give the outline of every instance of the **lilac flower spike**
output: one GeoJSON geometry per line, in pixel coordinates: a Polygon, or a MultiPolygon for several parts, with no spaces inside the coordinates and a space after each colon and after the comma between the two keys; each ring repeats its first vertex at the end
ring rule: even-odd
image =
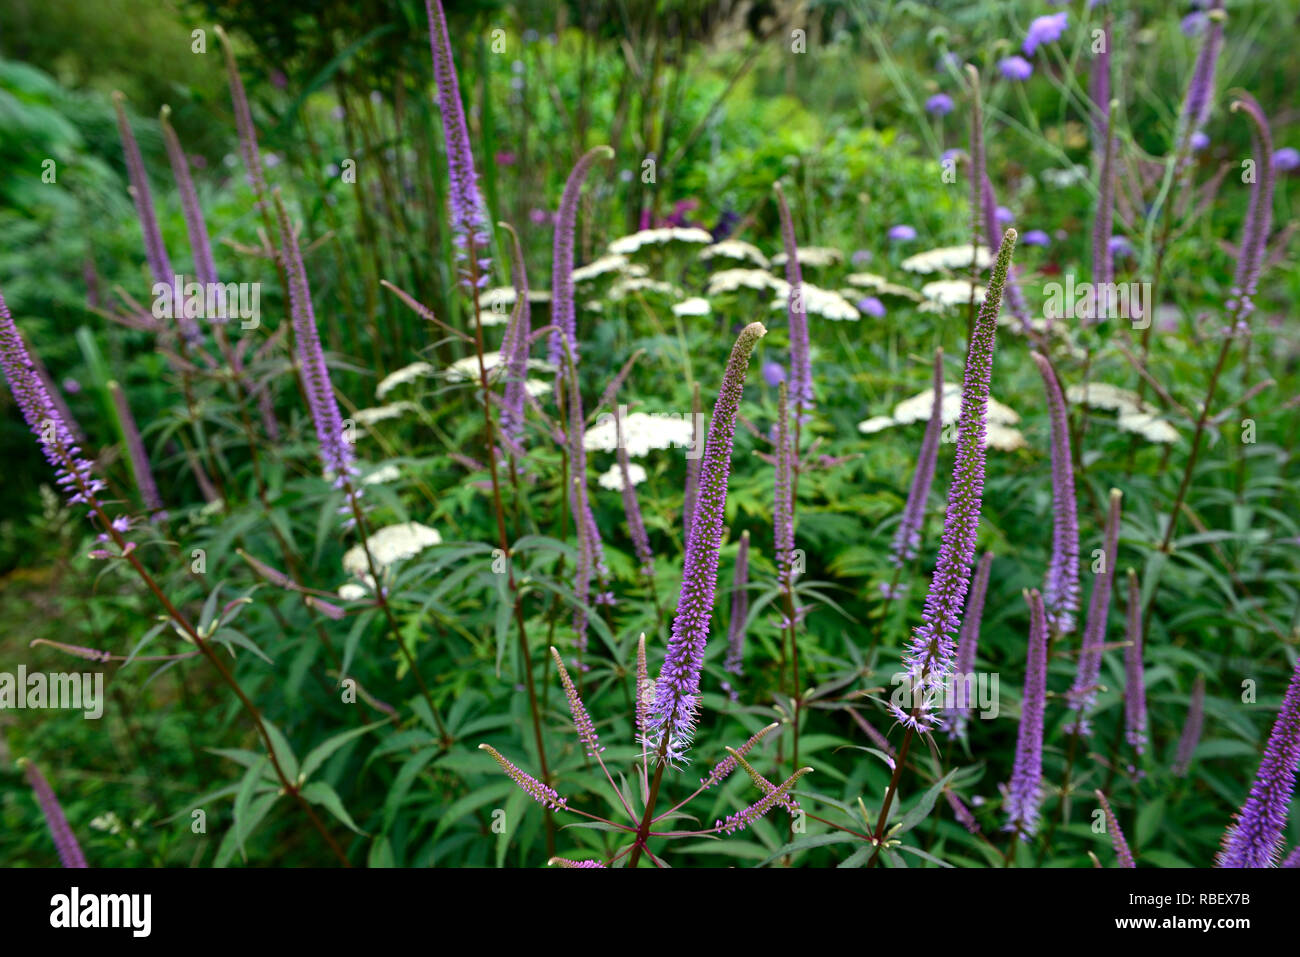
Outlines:
{"type": "MultiPolygon", "coordinates": [[[[992,552],[985,552],[976,568],[960,631],[955,664],[956,687],[964,695],[970,687],[964,680],[964,676],[974,674],[982,617],[993,558],[992,552]]],[[[955,702],[956,706],[946,714],[951,737],[964,736],[967,717],[971,709],[969,698],[964,698],[955,702]]]]}
{"type": "Polygon", "coordinates": [[[1042,593],[1050,628],[1059,636],[1074,632],[1079,604],[1079,548],[1077,507],[1066,408],[1060,385],[1050,361],[1037,351],[1030,354],[1038,367],[1046,390],[1051,423],[1051,449],[1053,504],[1053,536],[1051,556],[1042,593]]]}
{"type": "MultiPolygon", "coordinates": [[[[188,159],[169,120],[170,108],[164,105],[160,113],[160,121],[171,167],[181,201],[194,262],[195,278],[202,284],[212,284],[218,281],[215,263],[206,224],[190,171],[188,159]]],[[[208,317],[213,321],[225,321],[223,317],[208,317]]]]}
{"type": "Polygon", "coordinates": [[[756,321],[743,329],[733,347],[714,409],[703,457],[696,505],[685,555],[678,603],[663,667],[657,682],[648,743],[670,762],[683,759],[692,737],[697,716],[700,678],[716,592],[718,566],[734,432],[745,375],[752,350],[767,329],[756,321]]]}
{"type": "Polygon", "coordinates": [[[926,506],[933,482],[942,427],[943,381],[942,350],[936,350],[935,356],[932,387],[934,395],[931,412],[923,438],[908,498],[891,545],[891,564],[901,567],[916,557],[921,543],[926,506]]]}
{"type": "Polygon", "coordinates": [[[165,520],[167,514],[153,475],[146,450],[123,389],[116,381],[109,381],[108,388],[112,397],[117,418],[122,431],[128,459],[141,499],[155,522],[165,520]]]}
{"type": "Polygon", "coordinates": [[[559,796],[556,791],[524,772],[489,745],[480,744],[478,749],[487,751],[510,778],[526,793],[549,810],[563,810],[566,806],[566,799],[559,796]]]}
{"type": "Polygon", "coordinates": [[[506,364],[506,379],[501,416],[501,430],[504,443],[516,454],[522,454],[524,444],[527,366],[531,331],[531,316],[528,281],[519,238],[514,229],[503,223],[502,227],[510,232],[512,240],[512,271],[516,298],[515,305],[502,342],[502,355],[506,364]]]}
{"type": "Polygon", "coordinates": [[[1110,493],[1108,516],[1104,532],[1103,567],[1096,573],[1073,686],[1068,694],[1071,710],[1076,714],[1066,726],[1067,733],[1088,737],[1093,733],[1087,716],[1096,700],[1116,559],[1121,510],[1122,492],[1113,488],[1110,493]]]}
{"type": "Polygon", "coordinates": [[[1276,866],[1283,850],[1287,817],[1300,763],[1300,661],[1298,661],[1264,751],[1264,755],[1248,798],[1225,835],[1222,850],[1216,861],[1216,866],[1236,868],[1276,866]]]}
{"type": "Polygon", "coordinates": [[[761,729],[753,735],[738,749],[727,748],[729,755],[718,763],[706,778],[701,781],[703,791],[726,779],[739,765],[740,760],[760,741],[767,735],[779,727],[779,723],[772,723],[761,729]]]}
{"type": "Polygon", "coordinates": [[[607,865],[597,860],[586,860],[578,861],[556,857],[552,857],[548,862],[549,865],[558,867],[562,869],[590,869],[594,868],[603,869],[607,865]]]}
{"type": "Polygon", "coordinates": [[[776,193],[786,257],[786,277],[789,287],[788,314],[790,345],[790,396],[798,418],[802,420],[803,414],[813,407],[814,401],[807,316],[802,289],[802,276],[792,218],[782,189],[779,182],[772,187],[776,193]]]}
{"type": "Polygon", "coordinates": [[[254,193],[259,208],[264,208],[267,190],[264,172],[251,112],[231,43],[221,26],[217,25],[215,30],[223,45],[233,108],[248,182],[254,193]]]}
{"type": "Polygon", "coordinates": [[[792,588],[794,573],[794,517],[793,484],[794,467],[789,424],[789,407],[785,384],[779,385],[778,414],[776,433],[776,461],[774,499],[774,538],[775,554],[781,591],[786,592],[792,588]]]}
{"type": "Polygon", "coordinates": [[[1136,868],[1134,859],[1118,821],[1104,793],[1099,789],[1094,791],[1103,809],[1107,828],[1117,857],[1122,868],[1136,868]]]}
{"type": "Polygon", "coordinates": [[[1013,832],[1023,840],[1029,840],[1036,831],[1041,801],[1042,754],[1046,683],[1047,633],[1045,613],[1040,594],[1035,589],[1025,594],[1031,612],[1026,675],[1022,698],[1022,709],[1011,782],[1008,787],[1006,805],[1008,819],[1005,829],[1013,832]]]}
{"type": "Polygon", "coordinates": [[[1210,23],[1197,58],[1184,102],[1181,118],[1185,138],[1201,128],[1208,117],[1213,97],[1217,62],[1223,41],[1226,16],[1222,8],[1222,0],[1214,0],[1210,10],[1205,15],[1210,23]]]}
{"type": "Polygon", "coordinates": [[[1127,642],[1125,649],[1125,717],[1126,739],[1137,755],[1141,755],[1145,752],[1147,719],[1143,661],[1143,641],[1139,583],[1135,571],[1128,568],[1127,642]]]}
{"type": "Polygon", "coordinates": [[[593,722],[569,674],[557,649],[551,646],[552,656],[556,663],[579,738],[586,747],[588,755],[593,756],[604,750],[600,744],[593,722]]]}
{"type": "Polygon", "coordinates": [[[1280,865],[1282,868],[1300,868],[1300,845],[1297,845],[1280,865]]]}
{"type": "Polygon", "coordinates": [[[0,363],[15,401],[57,477],[56,482],[67,497],[70,505],[87,505],[99,512],[105,521],[97,496],[108,487],[105,482],[93,475],[91,462],[82,455],[70,424],[58,410],[0,294],[0,363]]]}
{"type": "Polygon", "coordinates": [[[147,260],[152,277],[156,283],[173,284],[174,273],[162,238],[142,157],[125,112],[123,94],[115,90],[113,99],[134,202],[144,237],[147,260]]]}
{"type": "MultiPolygon", "coordinates": [[[[440,0],[426,0],[426,9],[429,25],[432,60],[447,156],[449,184],[448,193],[452,234],[461,259],[486,248],[489,241],[488,222],[478,182],[445,15],[440,0]]],[[[485,283],[487,260],[479,262],[480,284],[485,283]]]]}
{"type": "Polygon", "coordinates": [[[356,471],[353,461],[353,448],[345,437],[343,424],[326,363],[314,315],[307,276],[297,240],[278,189],[273,194],[281,236],[284,265],[289,287],[291,313],[300,374],[317,433],[319,455],[326,477],[332,479],[338,488],[349,486],[356,471]]]}
{"type": "Polygon", "coordinates": [[[624,443],[620,442],[616,451],[616,456],[622,483],[621,493],[628,525],[639,567],[642,573],[648,577],[653,577],[653,556],[635,488],[631,478],[629,456],[624,443]]]}
{"type": "Polygon", "coordinates": [[[1244,110],[1255,126],[1252,132],[1252,154],[1259,158],[1256,179],[1252,186],[1232,290],[1232,297],[1227,302],[1228,309],[1235,314],[1239,323],[1243,323],[1253,310],[1253,300],[1259,275],[1265,259],[1267,241],[1271,225],[1272,206],[1275,178],[1273,143],[1270,128],[1262,110],[1253,97],[1243,92],[1232,105],[1233,110],[1244,110]]]}
{"type": "MultiPolygon", "coordinates": [[[[956,442],[956,451],[942,540],[920,624],[916,628],[905,660],[914,684],[940,689],[953,669],[955,654],[954,634],[959,627],[962,606],[970,582],[970,567],[974,559],[984,480],[986,422],[995,341],[996,321],[1017,235],[1015,229],[1008,229],[1003,237],[982,304],[974,326],[968,352],[956,442]]],[[[933,715],[919,714],[918,725],[924,729],[932,726],[933,715]]]]}
{"type": "MultiPolygon", "coordinates": [[[[744,646],[749,604],[748,584],[749,576],[749,557],[750,539],[748,529],[742,533],[737,554],[734,574],[732,600],[728,634],[728,649],[723,670],[739,678],[743,673],[744,646]]],[[[734,688],[731,692],[734,700],[735,694],[734,688]]]]}
{"type": "Polygon", "coordinates": [[[790,800],[788,796],[794,785],[801,777],[813,770],[810,766],[798,770],[780,785],[767,792],[759,801],[737,813],[717,822],[715,828],[725,834],[729,835],[744,829],[778,805],[788,806],[790,800]]]}
{"type": "Polygon", "coordinates": [[[36,764],[25,758],[20,758],[17,763],[24,768],[25,775],[45,818],[56,848],[61,863],[64,868],[88,868],[87,862],[57,798],[49,784],[36,764]]]}
{"type": "Polygon", "coordinates": [[[1198,675],[1194,684],[1184,725],[1177,748],[1171,771],[1176,777],[1186,777],[1190,764],[1200,740],[1203,725],[1204,713],[1205,681],[1203,675],[1198,675]]]}
{"type": "Polygon", "coordinates": [[[1094,289],[1114,281],[1114,251],[1110,243],[1113,226],[1113,207],[1115,154],[1114,117],[1117,104],[1113,101],[1104,105],[1102,150],[1099,174],[1099,191],[1092,237],[1092,264],[1094,289]]]}
{"type": "Polygon", "coordinates": [[[609,146],[599,146],[590,150],[579,159],[567,180],[561,198],[553,239],[552,288],[552,321],[555,328],[550,337],[549,361],[566,375],[565,356],[566,343],[576,366],[578,358],[574,296],[572,276],[574,264],[574,238],[578,205],[582,187],[589,170],[599,158],[613,158],[614,152],[609,146]]]}

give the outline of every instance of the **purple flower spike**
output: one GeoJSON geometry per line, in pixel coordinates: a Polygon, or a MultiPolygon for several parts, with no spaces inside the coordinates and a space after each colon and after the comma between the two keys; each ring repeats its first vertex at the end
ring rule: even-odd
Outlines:
{"type": "Polygon", "coordinates": [[[503,337],[502,355],[507,364],[506,379],[501,415],[501,430],[504,443],[517,454],[522,454],[524,446],[527,366],[531,333],[531,312],[529,300],[529,286],[519,238],[515,231],[507,226],[512,238],[512,272],[516,297],[515,306],[503,337]]]}
{"type": "MultiPolygon", "coordinates": [[[[476,257],[489,243],[488,222],[478,184],[474,162],[445,15],[440,0],[426,0],[426,11],[429,23],[431,51],[448,166],[448,199],[452,232],[465,272],[469,268],[465,263],[473,248],[476,257]]],[[[486,271],[486,261],[479,264],[480,275],[486,271]]]]}
{"type": "Polygon", "coordinates": [[[233,108],[248,182],[254,193],[259,208],[264,208],[267,188],[255,128],[231,43],[220,25],[215,30],[223,45],[233,108]]]}
{"type": "Polygon", "coordinates": [[[735,565],[731,611],[728,633],[728,650],[723,670],[738,677],[743,674],[744,645],[749,604],[748,584],[749,576],[749,554],[750,540],[748,530],[742,533],[735,565]]]}
{"type": "Polygon", "coordinates": [[[1098,136],[1102,135],[1107,107],[1111,99],[1111,20],[1108,14],[1102,27],[1101,48],[1096,56],[1090,71],[1090,97],[1094,106],[1094,130],[1098,136]]]}
{"type": "Polygon", "coordinates": [[[1026,674],[1022,698],[1021,715],[1012,778],[1007,790],[1006,807],[1008,818],[1005,830],[1012,831],[1022,840],[1029,840],[1036,831],[1041,803],[1042,753],[1046,687],[1047,631],[1044,607],[1039,593],[1035,590],[1025,592],[1031,615],[1026,674]]]}
{"type": "Polygon", "coordinates": [[[793,496],[795,467],[789,423],[789,407],[786,389],[784,383],[779,387],[778,414],[776,433],[776,462],[774,496],[774,547],[781,593],[792,591],[794,582],[794,505],[793,496]]]}
{"type": "Polygon", "coordinates": [[[87,862],[57,798],[49,784],[37,766],[25,757],[17,761],[24,769],[27,780],[35,795],[53,839],[61,864],[65,868],[88,868],[87,862]]]}
{"type": "MultiPolygon", "coordinates": [[[[905,660],[911,674],[913,687],[926,685],[940,690],[953,669],[955,654],[954,634],[958,630],[962,608],[970,579],[970,567],[974,559],[983,490],[987,409],[995,343],[996,322],[1017,236],[1014,229],[1005,231],[969,344],[956,442],[956,451],[942,540],[920,623],[916,628],[905,660]]],[[[931,723],[934,717],[922,713],[917,716],[918,723],[931,723]]]]}
{"type": "Polygon", "coordinates": [[[1284,868],[1300,868],[1300,844],[1287,856],[1280,866],[1284,868]]]}
{"type": "Polygon", "coordinates": [[[683,759],[692,737],[697,716],[700,678],[716,593],[719,552],[722,537],[729,470],[737,415],[750,355],[758,340],[767,333],[765,327],[756,321],[743,328],[732,350],[715,405],[703,457],[695,511],[687,544],[678,602],[665,659],[656,687],[648,744],[670,761],[683,759]]]}
{"type": "Polygon", "coordinates": [[[718,763],[706,778],[701,781],[703,791],[726,779],[739,765],[740,760],[760,741],[767,735],[779,727],[779,723],[772,723],[761,729],[753,735],[738,749],[727,748],[729,755],[718,763]]]}
{"type": "Polygon", "coordinates": [[[300,375],[304,392],[308,401],[318,439],[318,452],[325,476],[341,488],[349,485],[356,471],[353,461],[353,449],[345,434],[342,420],[326,363],[313,310],[307,276],[297,240],[278,189],[273,194],[281,237],[283,263],[289,286],[291,314],[300,375]]]}
{"type": "Polygon", "coordinates": [[[1118,821],[1104,793],[1099,789],[1094,791],[1103,809],[1107,828],[1117,857],[1122,868],[1136,868],[1134,859],[1118,821]]]}
{"type": "Polygon", "coordinates": [[[1114,103],[1104,104],[1103,131],[1103,142],[1098,199],[1092,237],[1092,265],[1094,288],[1113,282],[1114,276],[1113,257],[1115,250],[1110,240],[1113,227],[1113,210],[1115,143],[1113,124],[1114,103]]]}
{"type": "MultiPolygon", "coordinates": [[[[170,109],[164,105],[160,114],[160,121],[173,174],[181,201],[194,263],[195,277],[201,284],[210,285],[218,281],[215,263],[206,224],[191,175],[189,161],[169,120],[170,109]]],[[[207,317],[214,322],[224,321],[225,317],[207,317]]]]}
{"type": "Polygon", "coordinates": [[[605,749],[600,745],[594,724],[569,674],[557,649],[552,646],[551,653],[557,667],[579,738],[585,746],[589,756],[594,756],[605,749]]]}
{"type": "Polygon", "coordinates": [[[1021,81],[1027,80],[1033,74],[1033,65],[1019,55],[1003,58],[998,64],[998,69],[1003,77],[1010,80],[1021,81]]]}
{"type": "MultiPolygon", "coordinates": [[[[982,617],[993,558],[992,552],[985,552],[976,568],[967,602],[959,636],[955,667],[955,688],[964,692],[969,687],[964,676],[974,675],[982,617]]],[[[967,718],[971,710],[969,698],[955,701],[956,706],[946,715],[951,738],[964,736],[967,718]]]]}
{"type": "Polygon", "coordinates": [[[1064,33],[1068,26],[1068,14],[1063,11],[1056,14],[1039,16],[1032,21],[1021,49],[1026,56],[1032,56],[1040,45],[1044,45],[1056,42],[1064,33]]]}
{"type": "Polygon", "coordinates": [[[135,206],[144,237],[147,260],[154,283],[173,284],[174,276],[171,263],[161,235],[141,154],[125,112],[123,94],[115,90],[113,99],[135,206]]]}
{"type": "Polygon", "coordinates": [[[551,335],[549,349],[549,361],[561,370],[560,375],[567,375],[565,363],[565,345],[570,350],[575,366],[578,360],[576,333],[576,320],[572,274],[574,266],[574,238],[578,205],[582,187],[592,165],[600,158],[613,158],[614,152],[609,146],[598,146],[584,154],[578,161],[568,177],[561,198],[557,220],[554,228],[552,278],[552,320],[555,330],[551,335]]]}
{"type": "Polygon", "coordinates": [[[944,388],[942,362],[942,350],[936,350],[932,383],[933,399],[931,412],[923,438],[908,498],[891,545],[891,563],[900,568],[916,557],[921,544],[926,506],[933,482],[942,427],[942,409],[944,388]]]}
{"type": "Polygon", "coordinates": [[[1232,289],[1232,296],[1226,303],[1239,322],[1243,322],[1253,310],[1253,300],[1259,275],[1266,257],[1266,247],[1271,225],[1272,204],[1275,181],[1273,143],[1269,125],[1259,104],[1249,94],[1243,93],[1232,105],[1233,110],[1244,110],[1252,122],[1252,154],[1259,157],[1258,170],[1251,192],[1232,289]]]}
{"type": "Polygon", "coordinates": [[[635,487],[631,479],[629,458],[625,445],[620,445],[616,452],[618,466],[621,474],[624,509],[638,562],[641,572],[648,576],[653,576],[653,555],[649,542],[648,534],[643,520],[635,487]]]}
{"type": "Polygon", "coordinates": [[[762,799],[739,812],[717,822],[714,828],[728,835],[744,829],[778,805],[787,806],[790,801],[788,795],[797,781],[803,776],[813,770],[810,766],[798,770],[780,785],[767,792],[762,799]]]}
{"type": "Polygon", "coordinates": [[[1096,573],[1074,681],[1068,697],[1074,717],[1066,726],[1067,733],[1088,737],[1093,732],[1087,717],[1096,700],[1118,544],[1122,494],[1117,488],[1110,491],[1108,516],[1104,534],[1103,567],[1096,573]]]}
{"type": "Polygon", "coordinates": [[[1133,569],[1128,569],[1127,643],[1125,649],[1125,717],[1126,739],[1138,756],[1145,752],[1147,717],[1144,679],[1142,619],[1140,603],[1140,591],[1137,576],[1133,569]]]}
{"type": "Polygon", "coordinates": [[[1208,117],[1213,97],[1217,62],[1223,42],[1225,15],[1222,9],[1222,0],[1214,0],[1210,10],[1201,16],[1208,20],[1209,25],[1197,58],[1184,102],[1181,118],[1187,136],[1201,128],[1208,117]]]}
{"type": "Polygon", "coordinates": [[[526,793],[536,801],[551,810],[564,810],[566,806],[566,799],[559,796],[557,792],[531,776],[509,761],[492,747],[481,743],[478,749],[487,751],[507,775],[526,793]]]}
{"type": "Polygon", "coordinates": [[[1176,777],[1186,777],[1190,764],[1200,740],[1203,725],[1204,713],[1205,682],[1203,675],[1198,675],[1194,684],[1188,710],[1171,770],[1176,777]]]}
{"type": "Polygon", "coordinates": [[[141,499],[155,521],[165,520],[167,514],[156,484],[142,439],[123,390],[115,380],[108,383],[119,424],[122,430],[128,459],[141,499]]]}
{"type": "Polygon", "coordinates": [[[803,298],[801,269],[791,215],[780,183],[775,183],[774,188],[777,198],[786,257],[785,272],[789,287],[788,312],[790,347],[790,395],[797,417],[802,421],[803,414],[812,408],[814,401],[807,316],[803,298]]]}
{"type": "Polygon", "coordinates": [[[47,460],[57,474],[56,482],[71,505],[87,505],[99,512],[103,520],[107,521],[97,497],[108,485],[93,475],[91,462],[83,456],[74,436],[75,429],[59,410],[44,382],[0,293],[0,363],[15,401],[47,460]]]}
{"type": "Polygon", "coordinates": [[[1249,795],[1224,837],[1223,848],[1216,861],[1217,867],[1275,867],[1282,852],[1289,806],[1295,786],[1297,767],[1300,762],[1300,661],[1298,661],[1266,746],[1256,778],[1249,795]]]}
{"type": "Polygon", "coordinates": [[[552,857],[548,862],[549,865],[558,867],[562,869],[590,869],[594,868],[601,869],[606,868],[605,864],[597,860],[586,860],[578,861],[556,857],[552,857]]]}
{"type": "Polygon", "coordinates": [[[1066,408],[1059,382],[1049,360],[1037,351],[1030,354],[1038,367],[1046,390],[1051,422],[1051,449],[1053,504],[1053,535],[1051,556],[1042,593],[1050,628],[1059,636],[1074,632],[1079,604],[1079,548],[1077,507],[1066,408]]]}

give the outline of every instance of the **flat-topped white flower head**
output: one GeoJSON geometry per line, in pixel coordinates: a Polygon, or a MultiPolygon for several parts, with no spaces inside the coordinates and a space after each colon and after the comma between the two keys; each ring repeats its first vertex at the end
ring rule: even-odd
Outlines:
{"type": "MultiPolygon", "coordinates": [[[[805,281],[800,284],[804,313],[836,321],[858,321],[861,315],[857,308],[837,292],[826,290],[805,281]]],[[[770,304],[771,309],[788,309],[788,285],[785,290],[770,304]]]]}
{"type": "MultiPolygon", "coordinates": [[[[398,561],[413,557],[428,547],[440,544],[442,540],[440,533],[434,529],[417,522],[408,522],[382,528],[372,533],[368,538],[370,554],[380,571],[398,561]]],[[[347,550],[342,561],[344,570],[356,576],[368,575],[370,569],[364,548],[359,544],[347,550]]]]}
{"type": "Polygon", "coordinates": [[[726,259],[741,261],[750,261],[766,270],[771,264],[769,259],[754,245],[738,239],[727,239],[720,242],[709,245],[700,251],[699,257],[703,260],[708,261],[720,257],[726,259]]]}
{"type": "Polygon", "coordinates": [[[396,419],[406,415],[418,412],[419,408],[414,402],[402,401],[381,406],[357,410],[351,417],[364,427],[378,422],[396,419]]]}
{"type": "Polygon", "coordinates": [[[975,267],[981,271],[987,269],[993,262],[992,252],[985,246],[974,247],[970,244],[936,248],[918,253],[903,260],[900,267],[907,271],[925,274],[943,271],[971,269],[972,249],[975,249],[975,267]]]}
{"type": "Polygon", "coordinates": [[[712,244],[713,236],[706,230],[690,227],[661,227],[642,230],[615,240],[610,243],[608,249],[611,254],[627,256],[647,246],[664,245],[670,242],[680,242],[712,244]]]}
{"type": "MultiPolygon", "coordinates": [[[[641,412],[632,412],[623,416],[622,423],[623,442],[630,458],[642,458],[652,450],[676,447],[683,448],[689,447],[694,437],[694,431],[689,415],[667,414],[652,414],[641,412]]],[[[616,423],[613,415],[605,414],[584,435],[584,448],[590,451],[613,451],[617,448],[616,423]]]]}
{"type": "MultiPolygon", "coordinates": [[[[598,477],[598,486],[613,491],[623,491],[623,481],[620,467],[616,464],[598,477]]],[[[638,463],[630,463],[628,467],[628,477],[633,486],[639,485],[647,479],[647,470],[638,463]]]]}
{"type": "MultiPolygon", "coordinates": [[[[797,254],[799,263],[801,267],[821,268],[836,265],[844,261],[844,255],[840,250],[829,247],[799,246],[797,254]]],[[[787,262],[788,256],[784,252],[772,257],[771,264],[775,267],[783,266],[787,262]]]]}
{"type": "Polygon", "coordinates": [[[709,314],[711,310],[709,302],[701,297],[692,297],[672,305],[672,312],[679,317],[692,316],[704,316],[709,314]]]}
{"type": "Polygon", "coordinates": [[[742,289],[748,289],[760,291],[773,290],[779,294],[788,292],[788,286],[785,281],[765,270],[736,268],[717,272],[710,276],[707,291],[709,297],[742,289]]]}
{"type": "Polygon", "coordinates": [[[417,361],[401,368],[391,373],[379,382],[375,391],[376,398],[382,399],[390,392],[399,386],[415,381],[422,377],[434,375],[436,370],[429,362],[417,361]]]}
{"type": "Polygon", "coordinates": [[[952,306],[968,305],[972,298],[972,285],[974,289],[974,301],[976,305],[982,304],[986,294],[985,287],[977,283],[973,284],[969,279],[944,279],[930,282],[922,286],[921,293],[923,300],[920,311],[941,312],[952,306]]]}

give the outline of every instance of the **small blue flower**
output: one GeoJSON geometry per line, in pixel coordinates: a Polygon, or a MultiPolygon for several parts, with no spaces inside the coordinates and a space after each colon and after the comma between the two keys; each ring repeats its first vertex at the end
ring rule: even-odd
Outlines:
{"type": "Polygon", "coordinates": [[[883,318],[886,314],[886,310],[880,299],[871,295],[862,299],[857,302],[857,308],[862,312],[874,318],[883,318]]]}
{"type": "Polygon", "coordinates": [[[1025,56],[1032,56],[1039,46],[1056,42],[1063,34],[1068,26],[1068,13],[1063,11],[1056,14],[1040,16],[1034,19],[1031,23],[1022,47],[1025,56]]]}
{"type": "Polygon", "coordinates": [[[1007,79],[1021,81],[1028,79],[1033,74],[1033,65],[1019,55],[1005,58],[998,63],[998,71],[1007,79]]]}
{"type": "Polygon", "coordinates": [[[786,372],[784,367],[780,363],[770,361],[763,364],[761,371],[763,379],[769,387],[775,388],[782,382],[786,381],[786,372]]]}
{"type": "Polygon", "coordinates": [[[1275,170],[1287,172],[1297,169],[1300,165],[1300,152],[1294,148],[1286,147],[1277,150],[1273,155],[1272,165],[1275,170]]]}
{"type": "Polygon", "coordinates": [[[1203,131],[1195,131],[1190,138],[1190,146],[1193,151],[1199,152],[1208,146],[1210,141],[1208,136],[1203,131]]]}
{"type": "Polygon", "coordinates": [[[898,242],[905,242],[917,239],[917,233],[913,226],[903,224],[899,224],[891,227],[888,231],[887,236],[891,241],[898,242]]]}
{"type": "Polygon", "coordinates": [[[1036,229],[1027,231],[1020,236],[1020,242],[1024,245],[1046,247],[1050,245],[1050,239],[1048,235],[1045,231],[1036,229]]]}
{"type": "Polygon", "coordinates": [[[935,115],[942,116],[952,112],[954,105],[952,97],[945,93],[937,93],[932,96],[926,101],[925,108],[927,112],[935,115]]]}

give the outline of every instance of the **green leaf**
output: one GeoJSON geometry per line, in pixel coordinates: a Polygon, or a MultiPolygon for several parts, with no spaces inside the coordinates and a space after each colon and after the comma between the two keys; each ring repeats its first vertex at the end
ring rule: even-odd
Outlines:
{"type": "Polygon", "coordinates": [[[343,732],[327,740],[312,750],[303,760],[300,774],[301,780],[309,780],[314,772],[333,754],[347,743],[364,734],[388,723],[385,719],[361,727],[343,732]]]}
{"type": "Polygon", "coordinates": [[[359,834],[365,834],[356,825],[344,807],[340,798],[331,786],[321,781],[308,783],[301,791],[302,797],[309,802],[324,807],[350,829],[359,834]]]}
{"type": "Polygon", "coordinates": [[[956,773],[955,769],[925,792],[915,805],[902,817],[897,828],[888,832],[890,837],[896,837],[910,830],[926,818],[933,808],[938,796],[949,783],[956,773]]]}

